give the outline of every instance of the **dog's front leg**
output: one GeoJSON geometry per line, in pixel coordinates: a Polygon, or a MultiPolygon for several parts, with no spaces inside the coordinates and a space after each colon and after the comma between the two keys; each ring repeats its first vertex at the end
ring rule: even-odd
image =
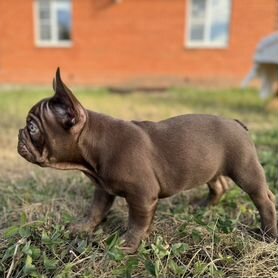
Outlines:
{"type": "Polygon", "coordinates": [[[100,224],[109,211],[112,205],[115,198],[115,196],[109,194],[102,189],[97,187],[95,190],[93,200],[88,213],[87,219],[85,222],[79,223],[72,225],[71,229],[73,233],[77,233],[83,231],[83,232],[87,232],[89,233],[94,231],[96,227],[100,224]]]}
{"type": "Polygon", "coordinates": [[[127,198],[127,201],[129,209],[128,229],[123,236],[124,241],[125,241],[124,245],[124,249],[126,253],[131,254],[135,252],[139,246],[142,239],[144,239],[148,234],[150,230],[150,226],[152,222],[156,208],[158,199],[156,198],[149,199],[143,196],[136,196],[136,198],[127,198]]]}

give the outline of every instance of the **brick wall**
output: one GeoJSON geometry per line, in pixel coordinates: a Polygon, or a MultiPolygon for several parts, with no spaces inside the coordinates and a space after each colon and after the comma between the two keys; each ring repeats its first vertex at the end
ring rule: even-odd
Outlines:
{"type": "Polygon", "coordinates": [[[123,0],[121,4],[114,4],[108,0],[73,0],[73,46],[69,48],[40,48],[35,46],[33,8],[33,0],[10,0],[0,2],[0,83],[50,84],[55,68],[59,65],[66,80],[76,84],[105,84],[130,82],[136,80],[184,79],[241,80],[252,66],[252,56],[259,40],[275,30],[277,7],[275,0],[232,0],[232,9],[229,47],[222,49],[188,49],[184,47],[185,27],[185,18],[187,5],[185,0],[123,0]]]}

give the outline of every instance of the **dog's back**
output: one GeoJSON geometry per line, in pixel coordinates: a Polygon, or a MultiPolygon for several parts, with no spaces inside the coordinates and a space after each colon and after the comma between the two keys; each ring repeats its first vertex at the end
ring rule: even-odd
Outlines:
{"type": "Polygon", "coordinates": [[[256,156],[255,149],[246,129],[234,120],[230,120],[215,116],[209,115],[182,115],[158,122],[135,122],[135,124],[141,127],[149,136],[153,144],[154,148],[153,162],[160,178],[160,183],[163,188],[163,194],[166,196],[171,195],[183,189],[188,189],[192,187],[206,183],[220,175],[229,175],[232,167],[236,163],[244,163],[252,156],[256,156]]]}

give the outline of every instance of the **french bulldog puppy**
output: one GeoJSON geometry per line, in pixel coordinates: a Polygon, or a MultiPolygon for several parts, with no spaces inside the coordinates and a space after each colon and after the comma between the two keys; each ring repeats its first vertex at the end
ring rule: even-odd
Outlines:
{"type": "Polygon", "coordinates": [[[92,180],[96,186],[89,217],[86,223],[73,225],[73,231],[84,230],[90,232],[101,222],[111,207],[116,196],[125,197],[129,210],[128,228],[124,236],[126,253],[135,253],[141,241],[149,232],[159,198],[169,197],[179,192],[207,183],[210,190],[209,198],[207,203],[217,203],[224,191],[225,186],[224,176],[229,177],[249,195],[260,213],[262,229],[266,235],[273,238],[277,236],[277,228],[274,196],[268,188],[263,168],[260,164],[257,156],[255,147],[249,136],[247,129],[241,122],[211,115],[184,115],[171,118],[159,122],[143,121],[126,121],[117,119],[85,109],[63,82],[58,67],[53,84],[55,93],[53,97],[45,99],[34,105],[28,114],[25,128],[19,130],[18,153],[27,160],[42,167],[49,167],[65,170],[80,170],[92,180]]]}

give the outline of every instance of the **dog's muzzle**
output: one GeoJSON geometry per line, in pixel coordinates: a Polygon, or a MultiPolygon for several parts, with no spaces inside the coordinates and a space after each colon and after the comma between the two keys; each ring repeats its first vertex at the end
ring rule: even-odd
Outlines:
{"type": "Polygon", "coordinates": [[[28,147],[28,143],[29,141],[27,133],[28,132],[26,128],[25,129],[21,129],[19,130],[18,139],[18,143],[17,150],[20,155],[28,161],[32,163],[36,163],[34,155],[33,155],[28,147]]]}

